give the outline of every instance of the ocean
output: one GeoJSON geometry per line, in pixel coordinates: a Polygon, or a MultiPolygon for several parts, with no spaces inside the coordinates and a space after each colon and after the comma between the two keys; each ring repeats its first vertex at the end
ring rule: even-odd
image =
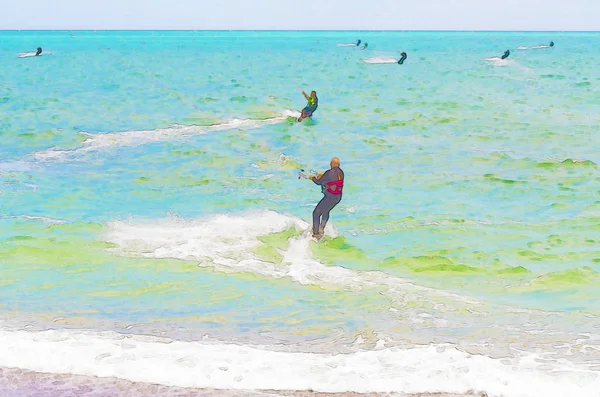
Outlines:
{"type": "Polygon", "coordinates": [[[484,390],[491,396],[520,397],[600,396],[600,155],[596,146],[600,112],[600,33],[532,32],[212,31],[2,31],[0,43],[0,368],[47,373],[93,376],[187,388],[424,393],[484,390]],[[318,244],[307,235],[314,207],[322,196],[319,186],[297,176],[301,170],[324,172],[335,155],[345,173],[344,198],[331,214],[324,239],[318,244]],[[300,90],[317,92],[320,106],[311,119],[295,122],[306,102],[300,90]],[[395,63],[403,50],[408,56],[403,65],[395,63]],[[27,56],[40,45],[43,56],[27,56]],[[360,39],[368,49],[348,45],[360,39]],[[553,42],[553,48],[531,48],[553,42]]]}

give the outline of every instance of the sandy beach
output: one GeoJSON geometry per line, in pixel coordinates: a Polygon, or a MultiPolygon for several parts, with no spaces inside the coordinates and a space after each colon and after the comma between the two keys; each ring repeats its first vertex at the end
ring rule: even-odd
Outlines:
{"type": "Polygon", "coordinates": [[[301,391],[295,390],[278,391],[274,390],[262,390],[258,391],[242,390],[232,390],[200,389],[173,387],[162,385],[133,382],[115,378],[102,378],[74,375],[42,373],[11,368],[0,368],[0,396],[5,397],[52,397],[65,396],[110,397],[120,396],[135,397],[157,396],[172,397],[249,397],[253,396],[318,397],[458,397],[485,397],[487,393],[470,391],[465,394],[437,393],[402,394],[394,393],[371,393],[365,394],[349,392],[341,393],[325,393],[306,390],[301,391]]]}

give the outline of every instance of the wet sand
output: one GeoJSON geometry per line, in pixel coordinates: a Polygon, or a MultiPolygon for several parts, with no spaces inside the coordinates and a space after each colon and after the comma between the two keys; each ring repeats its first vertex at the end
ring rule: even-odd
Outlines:
{"type": "Polygon", "coordinates": [[[255,391],[230,389],[226,390],[183,388],[135,382],[114,378],[103,378],[75,375],[42,373],[12,368],[0,368],[0,397],[61,397],[65,396],[102,397],[113,397],[117,396],[138,397],[160,396],[165,397],[256,397],[260,396],[285,397],[459,397],[488,396],[483,392],[476,392],[470,391],[465,394],[435,393],[402,394],[398,393],[368,393],[364,394],[351,392],[335,393],[329,393],[315,392],[311,390],[297,391],[283,391],[265,390],[255,391]]]}

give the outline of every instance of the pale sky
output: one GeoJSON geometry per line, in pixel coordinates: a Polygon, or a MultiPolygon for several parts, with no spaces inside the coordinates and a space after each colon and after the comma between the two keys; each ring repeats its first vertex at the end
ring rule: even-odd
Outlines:
{"type": "Polygon", "coordinates": [[[25,29],[172,29],[219,30],[223,29],[242,30],[485,30],[600,31],[600,0],[364,0],[146,0],[0,0],[0,30],[25,29]]]}

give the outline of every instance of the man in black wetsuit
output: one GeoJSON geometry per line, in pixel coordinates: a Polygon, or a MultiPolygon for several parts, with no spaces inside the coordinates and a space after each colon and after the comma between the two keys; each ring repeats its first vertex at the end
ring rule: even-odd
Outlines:
{"type": "Polygon", "coordinates": [[[316,177],[311,175],[310,179],[316,184],[321,186],[324,196],[313,211],[313,237],[319,239],[324,235],[324,229],[328,221],[330,211],[342,200],[342,194],[344,178],[344,173],[340,167],[340,160],[335,156],[330,163],[331,168],[323,174],[316,177]]]}
{"type": "Polygon", "coordinates": [[[35,56],[40,56],[42,52],[42,48],[40,47],[38,47],[35,56]]]}

